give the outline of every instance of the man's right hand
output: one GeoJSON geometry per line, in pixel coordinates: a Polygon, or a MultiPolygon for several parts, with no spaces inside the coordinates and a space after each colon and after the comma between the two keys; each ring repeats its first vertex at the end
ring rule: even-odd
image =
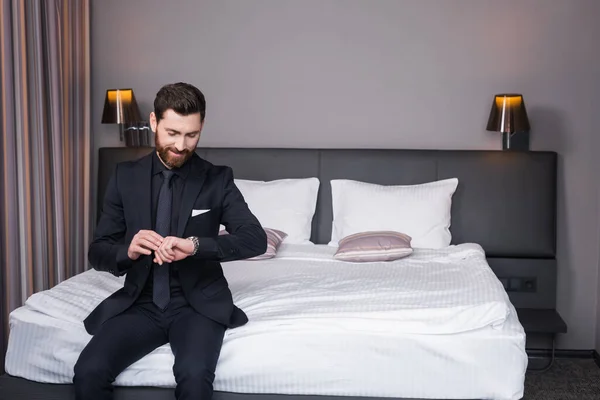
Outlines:
{"type": "Polygon", "coordinates": [[[164,238],[155,232],[150,230],[140,230],[133,238],[129,246],[127,253],[128,257],[132,260],[136,260],[142,255],[149,255],[160,247],[164,238]]]}

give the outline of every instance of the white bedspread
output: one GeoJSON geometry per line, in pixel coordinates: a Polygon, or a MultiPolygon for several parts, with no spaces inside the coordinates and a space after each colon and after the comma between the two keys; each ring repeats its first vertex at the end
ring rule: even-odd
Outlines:
{"type": "Polygon", "coordinates": [[[487,263],[484,252],[479,245],[464,244],[440,250],[417,250],[411,256],[392,262],[366,263],[351,263],[333,260],[335,248],[324,246],[287,245],[282,248],[278,258],[257,263],[232,263],[224,268],[237,305],[246,311],[252,323],[236,330],[235,334],[281,329],[292,330],[336,329],[429,334],[444,334],[468,331],[491,325],[498,327],[506,319],[508,311],[508,298],[504,289],[487,263]]]}
{"type": "MultiPolygon", "coordinates": [[[[522,390],[522,376],[526,362],[523,333],[505,291],[486,262],[483,250],[476,244],[463,244],[439,250],[416,250],[411,256],[394,262],[378,263],[352,263],[337,261],[332,258],[335,248],[321,245],[283,245],[274,260],[225,262],[223,268],[237,305],[248,314],[249,324],[226,332],[215,380],[215,390],[269,393],[351,395],[425,397],[439,389],[401,384],[397,374],[413,373],[418,381],[443,365],[454,373],[462,389],[454,393],[513,400],[522,390]],[[410,353],[421,358],[419,362],[403,358],[410,353]],[[469,346],[478,346],[469,353],[457,354],[458,349],[469,352],[469,346]],[[386,365],[385,373],[377,372],[379,365],[386,365]],[[301,385],[291,384],[288,379],[301,380],[301,385]],[[492,348],[495,358],[489,359],[492,348]]],[[[80,352],[91,337],[85,332],[82,321],[93,308],[108,295],[121,287],[124,279],[92,270],[72,278],[51,289],[31,296],[24,305],[10,315],[11,333],[5,368],[9,374],[44,382],[71,383],[72,369],[80,352]]],[[[172,365],[174,361],[168,344],[135,363],[118,377],[115,384],[127,386],[140,385],[173,386],[172,365]]],[[[454,388],[451,384],[443,390],[451,394],[454,388]]]]}

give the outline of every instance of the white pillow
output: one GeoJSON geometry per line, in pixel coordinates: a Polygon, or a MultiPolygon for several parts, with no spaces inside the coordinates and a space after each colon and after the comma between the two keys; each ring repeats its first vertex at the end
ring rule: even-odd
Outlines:
{"type": "Polygon", "coordinates": [[[331,180],[333,213],[332,236],[329,245],[337,246],[340,239],[353,234],[370,231],[392,231],[401,232],[412,237],[412,248],[442,248],[451,244],[450,230],[452,197],[458,185],[458,178],[452,178],[423,184],[387,186],[349,180],[331,180]]]}
{"type": "Polygon", "coordinates": [[[269,181],[260,181],[236,179],[234,181],[252,212],[260,222],[263,227],[279,230],[288,234],[283,243],[304,244],[310,244],[312,221],[315,212],[320,181],[317,177],[298,179],[284,179],[269,181]]]}

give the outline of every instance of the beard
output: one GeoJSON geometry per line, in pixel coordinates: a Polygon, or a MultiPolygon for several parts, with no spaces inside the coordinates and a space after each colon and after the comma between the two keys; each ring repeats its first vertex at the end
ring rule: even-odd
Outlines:
{"type": "Polygon", "coordinates": [[[160,142],[156,133],[155,135],[155,146],[159,156],[164,163],[170,168],[180,168],[193,154],[191,150],[187,149],[179,151],[172,146],[163,146],[160,142]],[[174,152],[177,156],[173,155],[174,152]]]}

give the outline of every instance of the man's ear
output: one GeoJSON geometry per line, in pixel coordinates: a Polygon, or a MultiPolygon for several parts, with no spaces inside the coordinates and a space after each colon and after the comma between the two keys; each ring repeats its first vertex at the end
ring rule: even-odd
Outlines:
{"type": "Polygon", "coordinates": [[[150,126],[152,131],[155,132],[156,132],[157,125],[156,116],[154,112],[151,112],[149,118],[150,126]]]}

